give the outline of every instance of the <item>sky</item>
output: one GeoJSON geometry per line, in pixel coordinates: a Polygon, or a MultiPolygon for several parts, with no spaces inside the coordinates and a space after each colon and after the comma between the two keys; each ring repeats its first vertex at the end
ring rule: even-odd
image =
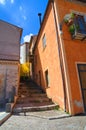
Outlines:
{"type": "Polygon", "coordinates": [[[36,35],[38,32],[40,28],[38,13],[42,13],[42,20],[44,15],[44,14],[48,1],[49,0],[0,0],[0,19],[5,21],[9,23],[17,26],[24,29],[23,30],[21,41],[21,44],[25,42],[28,42],[30,38],[31,35],[36,35]]]}

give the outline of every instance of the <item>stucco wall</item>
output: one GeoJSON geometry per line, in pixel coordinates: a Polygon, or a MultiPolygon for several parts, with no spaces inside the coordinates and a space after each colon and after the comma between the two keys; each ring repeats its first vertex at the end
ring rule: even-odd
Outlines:
{"type": "MultiPolygon", "coordinates": [[[[86,41],[75,40],[71,38],[71,34],[69,32],[68,26],[64,23],[63,22],[62,29],[63,33],[62,35],[63,43],[62,43],[64,47],[65,53],[65,57],[67,62],[66,62],[68,71],[67,69],[69,80],[69,82],[68,80],[70,86],[68,87],[70,87],[71,97],[70,102],[71,100],[71,107],[73,108],[72,113],[73,114],[75,114],[83,112],[84,110],[83,102],[82,97],[81,88],[79,78],[77,67],[77,63],[86,63],[86,41]]],[[[80,3],[76,2],[75,2],[61,1],[57,0],[59,1],[56,1],[58,12],[59,19],[59,23],[61,23],[62,22],[65,15],[71,13],[71,11],[75,11],[80,13],[82,14],[86,14],[86,5],[85,3],[83,4],[79,2],[80,3]]]]}
{"type": "Polygon", "coordinates": [[[63,87],[61,73],[59,59],[58,49],[56,33],[55,25],[54,20],[53,10],[51,5],[51,3],[49,7],[43,23],[40,33],[38,37],[37,44],[35,51],[35,56],[37,56],[37,60],[34,64],[35,70],[34,68],[36,81],[40,86],[40,82],[39,71],[41,72],[41,85],[43,88],[47,93],[48,97],[49,97],[55,102],[60,105],[60,108],[61,106],[64,110],[64,100],[63,87]],[[45,72],[48,68],[49,78],[49,86],[46,85],[45,74],[45,72]],[[43,50],[42,40],[44,33],[46,36],[46,46],[43,50]]]}

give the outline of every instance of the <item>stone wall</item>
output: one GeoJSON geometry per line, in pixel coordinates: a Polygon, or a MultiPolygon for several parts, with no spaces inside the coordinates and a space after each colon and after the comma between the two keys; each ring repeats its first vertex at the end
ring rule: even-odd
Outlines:
{"type": "Polygon", "coordinates": [[[0,100],[4,100],[2,99],[5,98],[3,99],[8,101],[12,99],[9,99],[15,95],[17,95],[19,83],[19,67],[18,63],[12,62],[3,62],[5,63],[0,63],[0,100]]]}
{"type": "Polygon", "coordinates": [[[0,67],[0,100],[3,100],[5,97],[5,72],[3,68],[3,71],[0,67]]]}

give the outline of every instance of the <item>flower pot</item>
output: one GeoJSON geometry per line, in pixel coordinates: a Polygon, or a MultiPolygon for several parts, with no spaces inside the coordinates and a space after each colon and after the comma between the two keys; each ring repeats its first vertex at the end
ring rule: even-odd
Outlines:
{"type": "Polygon", "coordinates": [[[70,18],[67,23],[68,27],[69,26],[73,24],[73,20],[74,19],[70,18]]]}

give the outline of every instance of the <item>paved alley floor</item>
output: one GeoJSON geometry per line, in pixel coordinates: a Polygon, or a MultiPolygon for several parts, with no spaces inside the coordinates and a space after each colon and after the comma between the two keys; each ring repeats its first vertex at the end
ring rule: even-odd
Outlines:
{"type": "Polygon", "coordinates": [[[82,115],[78,116],[70,117],[65,116],[64,118],[48,118],[51,114],[51,117],[54,117],[52,116],[56,117],[55,113],[55,111],[57,115],[57,113],[55,110],[52,115],[51,113],[50,115],[50,111],[46,112],[45,110],[45,112],[41,112],[41,113],[36,112],[32,114],[33,113],[26,113],[26,115],[25,117],[23,113],[22,113],[19,115],[12,115],[5,123],[0,126],[0,130],[86,130],[86,116],[82,115]]]}

